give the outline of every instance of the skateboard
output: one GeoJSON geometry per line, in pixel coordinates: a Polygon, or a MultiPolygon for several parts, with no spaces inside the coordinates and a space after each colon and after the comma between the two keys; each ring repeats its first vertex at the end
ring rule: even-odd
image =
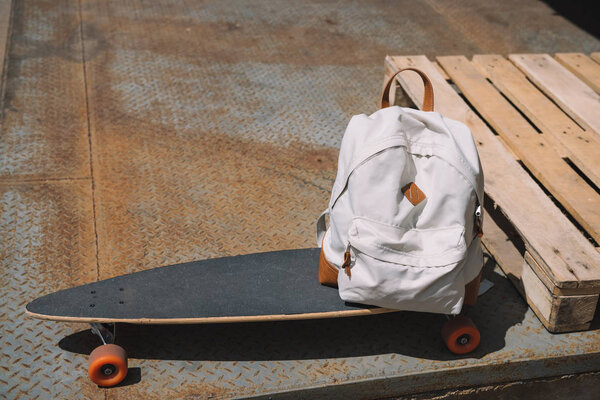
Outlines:
{"type": "MultiPolygon", "coordinates": [[[[127,359],[125,350],[114,343],[115,324],[119,323],[136,324],[194,324],[334,318],[371,315],[399,311],[365,305],[347,303],[341,300],[336,289],[318,284],[317,271],[320,248],[269,252],[211,259],[155,268],[63,290],[35,299],[26,306],[26,314],[36,318],[56,321],[90,323],[92,332],[100,338],[103,344],[92,351],[89,358],[88,373],[91,380],[100,386],[109,387],[119,384],[127,375],[127,359]]],[[[474,350],[479,343],[480,333],[468,316],[449,317],[441,332],[448,349],[457,354],[465,354],[474,350]]]]}

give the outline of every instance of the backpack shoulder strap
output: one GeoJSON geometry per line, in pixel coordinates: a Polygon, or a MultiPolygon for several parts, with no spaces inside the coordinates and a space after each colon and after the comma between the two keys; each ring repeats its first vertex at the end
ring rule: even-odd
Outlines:
{"type": "Polygon", "coordinates": [[[323,240],[323,238],[327,229],[325,218],[329,213],[329,209],[325,209],[319,216],[317,220],[316,228],[317,230],[316,238],[318,247],[321,247],[323,240]]]}

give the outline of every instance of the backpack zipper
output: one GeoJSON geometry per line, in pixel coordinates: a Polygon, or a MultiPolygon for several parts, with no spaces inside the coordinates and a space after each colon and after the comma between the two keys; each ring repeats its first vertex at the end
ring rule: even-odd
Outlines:
{"type": "Polygon", "coordinates": [[[482,206],[478,205],[475,214],[476,218],[475,223],[476,234],[479,238],[483,236],[482,223],[482,212],[481,207],[482,206]]]}
{"type": "Polygon", "coordinates": [[[348,244],[346,250],[344,254],[344,260],[342,266],[342,267],[345,271],[346,275],[351,278],[351,269],[350,264],[354,261],[352,255],[350,251],[350,244],[348,244]]]}

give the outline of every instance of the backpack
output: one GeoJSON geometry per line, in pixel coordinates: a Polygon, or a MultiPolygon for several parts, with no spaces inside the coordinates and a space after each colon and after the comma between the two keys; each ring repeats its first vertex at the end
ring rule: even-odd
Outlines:
{"type": "Polygon", "coordinates": [[[339,156],[337,174],[328,207],[319,217],[317,223],[317,241],[321,248],[319,264],[319,282],[338,287],[340,296],[346,302],[359,303],[393,309],[450,314],[459,314],[465,301],[465,286],[469,289],[467,304],[473,303],[473,287],[476,300],[483,260],[481,245],[483,193],[483,175],[476,147],[469,128],[462,123],[433,112],[433,87],[424,72],[413,68],[405,68],[395,73],[387,83],[382,94],[381,109],[369,116],[363,114],[352,117],[343,136],[339,156]],[[423,111],[395,106],[389,107],[388,97],[391,85],[397,74],[405,70],[412,70],[420,75],[425,85],[423,111]],[[329,229],[324,219],[329,214],[329,229]]]}

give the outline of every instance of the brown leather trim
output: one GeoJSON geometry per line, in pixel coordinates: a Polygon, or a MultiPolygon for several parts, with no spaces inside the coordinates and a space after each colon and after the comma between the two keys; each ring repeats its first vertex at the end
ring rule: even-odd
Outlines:
{"type": "Polygon", "coordinates": [[[405,197],[415,206],[416,206],[426,198],[426,196],[414,182],[410,182],[410,183],[404,186],[401,190],[405,197]]]}
{"type": "Polygon", "coordinates": [[[434,111],[434,96],[433,87],[430,80],[425,73],[418,69],[414,68],[403,68],[394,73],[387,82],[382,93],[380,103],[381,108],[386,108],[390,106],[389,97],[390,88],[396,77],[399,73],[408,70],[410,70],[418,73],[422,79],[424,84],[424,97],[423,104],[421,109],[424,111],[434,111]]]}
{"type": "Polygon", "coordinates": [[[319,261],[318,277],[320,283],[327,286],[337,287],[337,283],[338,269],[326,259],[323,249],[322,247],[321,249],[319,261]]]}
{"type": "Polygon", "coordinates": [[[470,282],[465,285],[465,290],[464,305],[475,305],[476,301],[477,301],[480,284],[482,273],[481,271],[478,276],[470,282]]]}

